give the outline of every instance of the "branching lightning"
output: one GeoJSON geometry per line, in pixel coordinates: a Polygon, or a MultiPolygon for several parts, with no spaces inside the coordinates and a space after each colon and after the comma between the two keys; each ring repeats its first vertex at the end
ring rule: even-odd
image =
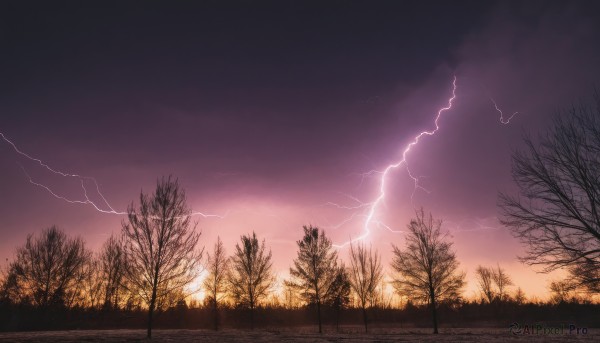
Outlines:
{"type": "MultiPolygon", "coordinates": [[[[46,185],[35,181],[26,170],[23,166],[19,164],[30,183],[44,189],[54,197],[72,204],[76,204],[91,205],[96,211],[107,214],[126,215],[128,212],[118,211],[113,208],[101,191],[98,183],[95,178],[61,171],[51,167],[40,159],[31,156],[18,148],[16,144],[0,132],[0,137],[13,148],[16,153],[29,160],[36,163],[53,174],[64,177],[73,178],[77,179],[81,185],[84,200],[78,200],[70,199],[65,196],[61,195],[46,185]],[[100,205],[88,197],[88,189],[90,181],[92,183],[96,193],[101,198],[104,205],[100,205]]],[[[224,218],[226,215],[209,214],[197,211],[192,211],[191,216],[200,216],[204,218],[216,217],[217,218],[224,218]]]]}
{"type": "Polygon", "coordinates": [[[401,166],[405,166],[409,176],[414,180],[415,188],[421,188],[417,177],[413,176],[406,164],[408,154],[415,145],[417,145],[423,136],[432,136],[436,134],[439,129],[439,120],[443,113],[451,109],[452,104],[456,97],[456,75],[452,83],[452,95],[448,100],[448,105],[439,109],[434,121],[435,128],[430,131],[423,131],[416,135],[411,142],[406,145],[402,152],[402,158],[398,161],[389,165],[381,172],[375,171],[368,172],[371,174],[380,173],[379,186],[379,193],[377,197],[374,201],[368,203],[369,207],[363,226],[363,233],[359,236],[343,243],[334,245],[335,247],[340,248],[356,241],[365,239],[370,233],[372,223],[384,227],[393,232],[402,232],[398,230],[393,230],[388,226],[375,219],[375,215],[379,206],[383,203],[386,195],[386,180],[389,173],[393,170],[401,166]]]}
{"type": "MultiPolygon", "coordinates": [[[[411,196],[411,202],[417,190],[421,190],[427,193],[431,192],[420,184],[420,179],[424,176],[415,176],[411,171],[407,162],[407,158],[413,147],[417,145],[424,136],[433,136],[440,130],[439,121],[443,114],[452,109],[453,103],[456,98],[457,84],[457,79],[455,75],[452,82],[451,96],[447,99],[447,105],[438,110],[434,120],[434,129],[419,132],[401,151],[401,159],[389,165],[383,170],[373,170],[359,174],[361,178],[359,188],[366,178],[376,177],[378,181],[378,192],[375,200],[364,202],[350,194],[340,193],[345,197],[353,202],[349,205],[343,205],[333,202],[327,202],[321,206],[330,206],[342,210],[351,212],[351,215],[335,225],[327,225],[328,228],[338,229],[356,220],[362,222],[362,230],[359,236],[334,246],[340,248],[358,240],[362,240],[368,237],[373,227],[381,228],[393,233],[405,233],[401,230],[396,230],[381,221],[377,217],[378,210],[385,200],[386,196],[386,184],[391,172],[401,167],[405,168],[407,175],[413,180],[414,186],[411,196]]],[[[49,186],[34,180],[23,166],[19,164],[25,175],[31,184],[44,189],[54,197],[67,203],[87,205],[92,206],[96,211],[107,214],[126,215],[127,212],[115,210],[104,196],[96,179],[92,177],[61,171],[50,166],[38,158],[33,157],[19,148],[16,144],[0,132],[0,137],[11,146],[14,151],[22,157],[40,166],[53,174],[67,178],[76,178],[81,186],[82,192],[80,199],[72,199],[57,192],[49,186]],[[100,200],[91,200],[89,193],[94,193],[92,197],[100,200]]],[[[519,112],[514,112],[511,116],[506,116],[492,97],[488,93],[488,97],[499,116],[500,124],[508,125],[519,112]]],[[[191,215],[206,218],[224,218],[228,215],[208,214],[194,210],[191,215]]],[[[476,223],[478,227],[489,229],[495,228],[476,223]]],[[[462,231],[461,225],[455,226],[462,231]]]]}
{"type": "Polygon", "coordinates": [[[498,106],[494,99],[491,97],[489,97],[494,106],[496,111],[500,114],[500,119],[499,117],[500,123],[501,123],[505,125],[509,124],[511,119],[519,113],[520,112],[515,112],[507,119],[504,118],[504,115],[502,111],[498,106]]]}
{"type": "MultiPolygon", "coordinates": [[[[347,210],[356,210],[367,207],[369,212],[359,216],[365,218],[361,235],[345,242],[334,246],[340,248],[345,246],[355,241],[364,239],[370,234],[370,230],[373,224],[394,233],[405,233],[401,230],[395,230],[386,224],[376,219],[376,213],[379,206],[384,200],[386,195],[385,190],[387,176],[392,170],[401,166],[405,166],[408,176],[414,181],[414,187],[411,196],[411,201],[414,199],[415,192],[419,189],[429,193],[431,192],[419,184],[420,178],[413,175],[407,163],[407,156],[413,146],[417,145],[423,136],[433,136],[440,128],[438,122],[443,113],[451,109],[452,104],[456,97],[456,77],[454,77],[452,91],[452,95],[448,100],[448,105],[442,108],[438,111],[434,121],[435,127],[432,131],[424,131],[415,136],[411,142],[405,147],[402,153],[402,158],[398,161],[387,166],[383,171],[373,170],[360,174],[361,178],[360,182],[361,186],[365,178],[379,175],[379,190],[378,197],[373,201],[364,203],[353,197],[352,199],[359,203],[359,205],[353,206],[344,206],[331,202],[327,203],[328,205],[347,210]]],[[[488,96],[495,109],[499,114],[499,120],[501,124],[508,125],[510,122],[519,112],[515,112],[511,115],[506,117],[493,98],[488,96]]],[[[498,228],[484,225],[477,221],[470,221],[475,224],[477,228],[471,230],[493,230],[498,228]]],[[[360,215],[353,213],[351,217],[347,218],[335,227],[338,228],[346,224],[360,215]]],[[[461,228],[460,224],[458,224],[455,231],[471,231],[461,228]]]]}

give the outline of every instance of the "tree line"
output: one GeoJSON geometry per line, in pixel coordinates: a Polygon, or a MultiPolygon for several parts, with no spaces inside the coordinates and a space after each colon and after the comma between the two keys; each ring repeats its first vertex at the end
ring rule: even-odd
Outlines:
{"type": "MultiPolygon", "coordinates": [[[[184,304],[192,283],[206,270],[202,286],[206,293],[206,304],[211,308],[214,328],[218,330],[220,309],[231,305],[248,310],[250,327],[254,327],[254,313],[274,291],[275,278],[272,268],[272,255],[264,239],[260,241],[255,232],[242,235],[229,257],[219,237],[211,251],[205,252],[199,243],[201,234],[192,221],[184,190],[176,178],[164,177],[158,180],[153,193],[140,193],[138,204],[130,203],[120,234],[111,236],[97,253],[89,252],[81,238],[68,236],[55,226],[28,236],[24,245],[17,248],[14,258],[3,272],[0,290],[0,303],[27,304],[43,312],[55,308],[90,308],[106,310],[141,309],[147,310],[147,337],[151,337],[155,313],[184,304]]],[[[552,282],[549,288],[554,303],[572,302],[574,291],[584,290],[588,296],[599,293],[600,268],[600,100],[595,110],[583,106],[570,110],[566,119],[557,118],[551,129],[536,142],[526,136],[526,150],[513,152],[513,178],[520,191],[518,196],[500,194],[501,222],[528,248],[527,255],[520,258],[526,264],[543,266],[545,273],[559,267],[566,269],[571,277],[552,282]]],[[[297,255],[290,268],[290,277],[284,284],[286,294],[297,296],[303,305],[313,310],[318,330],[322,333],[323,307],[334,309],[337,324],[341,311],[347,309],[353,299],[361,312],[364,329],[368,332],[369,314],[382,295],[383,267],[379,251],[360,242],[351,243],[348,254],[349,265],[345,265],[323,230],[306,225],[297,244],[297,255]]],[[[407,300],[405,306],[423,306],[429,310],[434,333],[438,333],[438,309],[461,306],[466,274],[460,269],[449,235],[441,230],[442,222],[420,208],[410,222],[403,247],[392,245],[393,257],[389,266],[392,285],[396,294],[407,300]]],[[[514,285],[508,273],[498,265],[494,267],[480,266],[474,272],[482,304],[524,303],[525,295],[519,287],[511,297],[508,290],[514,285]]]]}
{"type": "MultiPolygon", "coordinates": [[[[24,246],[18,248],[14,260],[10,262],[2,284],[2,297],[14,303],[29,303],[43,309],[55,306],[100,308],[104,309],[147,308],[147,336],[151,337],[155,311],[165,310],[185,301],[190,285],[198,279],[203,269],[208,270],[202,285],[207,294],[206,302],[212,306],[215,330],[219,328],[219,307],[225,299],[238,307],[248,309],[250,316],[250,327],[254,327],[254,310],[274,291],[275,279],[272,266],[272,254],[264,239],[260,241],[255,232],[240,237],[232,256],[228,256],[219,237],[212,251],[205,253],[199,244],[200,233],[191,221],[191,210],[187,207],[185,193],[177,179],[162,177],[152,194],[140,193],[139,206],[129,205],[127,219],[123,221],[121,235],[109,237],[96,255],[89,251],[81,238],[71,238],[55,226],[44,230],[37,236],[29,235],[24,246]]],[[[298,250],[285,285],[307,305],[314,306],[319,332],[322,332],[322,305],[335,308],[337,314],[349,305],[351,296],[355,297],[362,312],[364,328],[368,331],[368,311],[375,303],[384,276],[381,258],[378,251],[361,243],[352,243],[349,250],[349,267],[340,261],[338,254],[324,231],[312,226],[303,226],[304,236],[297,242],[298,250]]],[[[434,329],[437,333],[436,302],[459,298],[465,275],[458,272],[458,263],[447,236],[440,232],[441,222],[425,216],[422,209],[409,226],[410,232],[404,249],[393,245],[395,257],[390,267],[397,275],[392,282],[397,292],[417,303],[427,303],[432,306],[434,329]]]]}

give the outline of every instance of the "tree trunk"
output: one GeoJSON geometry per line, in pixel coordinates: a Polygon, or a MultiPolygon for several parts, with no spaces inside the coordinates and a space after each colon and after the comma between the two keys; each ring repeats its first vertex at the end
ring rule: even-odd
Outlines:
{"type": "Polygon", "coordinates": [[[318,320],[319,332],[321,335],[322,331],[321,314],[320,304],[320,300],[317,300],[317,304],[318,320]]]}
{"type": "Polygon", "coordinates": [[[153,320],[153,314],[156,304],[157,291],[158,279],[158,264],[155,269],[155,273],[153,282],[153,286],[151,299],[149,309],[149,316],[148,320],[147,337],[149,339],[151,339],[151,335],[153,320]]]}
{"type": "Polygon", "coordinates": [[[214,327],[215,331],[218,331],[219,319],[218,306],[218,304],[215,297],[214,302],[214,308],[213,306],[214,312],[214,327]]]}
{"type": "Polygon", "coordinates": [[[153,318],[153,313],[155,305],[155,291],[153,291],[153,293],[150,306],[149,309],[148,326],[147,329],[147,338],[150,339],[151,339],[152,324],[153,318]]]}
{"type": "Polygon", "coordinates": [[[362,306],[363,318],[365,330],[365,333],[369,332],[368,331],[368,325],[367,314],[367,310],[365,305],[362,306]]]}
{"type": "Polygon", "coordinates": [[[340,307],[336,307],[336,332],[340,333],[339,332],[339,329],[340,315],[341,310],[340,307]]]}
{"type": "Polygon", "coordinates": [[[250,309],[250,318],[251,330],[255,329],[254,328],[254,306],[255,305],[251,304],[250,309]]]}
{"type": "Polygon", "coordinates": [[[434,330],[433,332],[434,334],[438,334],[437,312],[436,307],[435,296],[433,288],[430,288],[430,297],[432,309],[432,313],[434,330]]]}

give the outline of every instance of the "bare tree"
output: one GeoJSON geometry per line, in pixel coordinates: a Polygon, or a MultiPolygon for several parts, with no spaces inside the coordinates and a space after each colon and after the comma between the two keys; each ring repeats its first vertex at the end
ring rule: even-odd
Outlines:
{"type": "Polygon", "coordinates": [[[253,231],[252,236],[241,235],[241,246],[236,243],[235,252],[231,259],[231,268],[228,275],[229,289],[231,295],[234,301],[237,305],[247,307],[250,311],[250,320],[251,328],[254,329],[254,312],[255,308],[266,295],[274,283],[274,278],[272,272],[272,255],[270,250],[267,252],[264,239],[260,246],[255,233],[253,231]]]}
{"type": "Polygon", "coordinates": [[[590,293],[600,293],[600,268],[598,268],[598,264],[593,261],[586,260],[578,263],[568,268],[569,273],[572,280],[577,286],[585,285],[584,289],[590,293]]]}
{"type": "Polygon", "coordinates": [[[568,280],[559,280],[557,281],[552,281],[549,286],[549,288],[551,295],[550,301],[557,304],[571,300],[574,298],[574,292],[577,286],[572,282],[568,280]]]}
{"type": "Polygon", "coordinates": [[[219,303],[226,293],[227,281],[227,276],[229,272],[229,264],[230,260],[228,259],[222,242],[219,236],[217,239],[215,246],[214,244],[213,254],[208,253],[207,262],[208,275],[204,280],[203,285],[213,309],[214,321],[214,329],[218,331],[219,323],[219,303]]]}
{"type": "Polygon", "coordinates": [[[452,243],[448,241],[448,235],[441,233],[441,221],[435,221],[431,215],[426,219],[423,209],[416,212],[416,219],[412,219],[408,226],[409,232],[406,238],[406,248],[401,250],[393,244],[394,256],[391,265],[392,269],[399,274],[394,279],[393,284],[396,290],[400,295],[408,296],[414,301],[429,304],[431,308],[434,328],[434,334],[438,334],[437,317],[437,305],[441,302],[447,300],[454,300],[460,297],[460,293],[465,283],[465,274],[457,271],[459,264],[452,249],[452,243]]]}
{"type": "Polygon", "coordinates": [[[495,297],[495,293],[493,287],[493,272],[490,268],[479,265],[477,268],[475,274],[478,286],[482,294],[482,298],[488,302],[491,303],[495,297]]]}
{"type": "Polygon", "coordinates": [[[111,235],[107,241],[102,246],[99,256],[99,273],[101,276],[100,281],[103,288],[103,301],[102,306],[106,309],[119,308],[120,304],[120,298],[125,289],[125,274],[127,267],[127,262],[124,249],[124,242],[121,238],[111,235]]]}
{"type": "Polygon", "coordinates": [[[518,287],[516,291],[515,290],[514,301],[519,305],[520,305],[524,304],[527,299],[525,294],[521,287],[518,287]]]}
{"type": "Polygon", "coordinates": [[[25,245],[17,249],[15,260],[10,263],[7,279],[16,289],[9,293],[19,297],[16,301],[32,299],[34,304],[43,307],[54,305],[67,305],[70,299],[77,291],[79,278],[82,274],[82,269],[91,255],[85,248],[82,238],[68,238],[66,234],[54,225],[48,229],[43,230],[39,236],[28,235],[25,245]]]}
{"type": "Polygon", "coordinates": [[[507,300],[508,295],[507,288],[513,285],[512,279],[510,277],[498,264],[497,268],[492,270],[492,278],[497,289],[497,295],[500,302],[507,300]]]}
{"type": "Polygon", "coordinates": [[[100,272],[100,260],[95,256],[86,261],[82,269],[81,286],[80,288],[82,301],[82,306],[86,307],[97,308],[102,305],[103,281],[104,281],[100,272]]]}
{"type": "Polygon", "coordinates": [[[128,208],[128,221],[122,223],[123,232],[125,239],[124,250],[127,261],[126,276],[131,287],[136,290],[141,298],[148,307],[148,318],[147,337],[151,338],[152,323],[154,311],[168,304],[175,294],[181,294],[186,286],[199,276],[201,269],[202,249],[197,249],[200,234],[190,222],[191,212],[187,207],[185,193],[176,179],[162,177],[157,183],[155,193],[148,195],[141,192],[139,209],[134,208],[133,202],[128,208]]]}
{"type": "Polygon", "coordinates": [[[362,310],[365,332],[368,331],[367,309],[374,305],[374,301],[376,297],[377,287],[383,277],[383,271],[380,257],[376,250],[368,249],[362,244],[355,245],[351,244],[350,249],[350,260],[351,264],[349,281],[351,286],[359,301],[362,310]]]}
{"type": "Polygon", "coordinates": [[[512,196],[501,193],[499,197],[499,205],[502,213],[501,222],[510,228],[514,236],[527,246],[527,254],[520,259],[526,264],[543,266],[542,271],[546,272],[565,267],[572,272],[584,268],[591,277],[580,278],[575,272],[572,278],[592,291],[597,291],[600,282],[600,98],[596,95],[597,107],[593,110],[583,105],[569,109],[567,118],[556,117],[552,128],[536,143],[529,137],[525,138],[526,149],[514,151],[512,158],[512,176],[519,189],[520,196],[512,196]]]}
{"type": "Polygon", "coordinates": [[[286,309],[297,309],[300,305],[299,301],[298,300],[296,289],[293,284],[293,283],[287,280],[286,279],[283,283],[284,305],[286,309]]]}
{"type": "Polygon", "coordinates": [[[293,283],[300,289],[302,298],[308,303],[316,305],[319,333],[322,333],[321,306],[324,295],[327,291],[336,277],[337,265],[337,254],[332,248],[332,243],[325,235],[324,231],[320,230],[316,227],[308,226],[303,226],[304,234],[302,239],[297,241],[298,247],[298,255],[294,262],[294,267],[290,268],[290,274],[293,279],[293,283]]]}

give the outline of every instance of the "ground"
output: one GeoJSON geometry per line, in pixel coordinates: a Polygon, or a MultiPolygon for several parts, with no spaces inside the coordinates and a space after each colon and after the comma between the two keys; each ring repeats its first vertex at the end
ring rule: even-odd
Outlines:
{"type": "MultiPolygon", "coordinates": [[[[442,328],[439,335],[431,335],[431,329],[374,329],[368,334],[364,334],[359,327],[342,328],[340,333],[328,329],[323,335],[316,333],[316,329],[311,327],[306,328],[267,329],[259,329],[251,331],[227,329],[217,332],[206,330],[154,330],[152,342],[484,342],[488,343],[501,342],[556,342],[571,341],[600,342],[600,329],[589,328],[587,335],[570,335],[566,334],[550,335],[512,335],[507,328],[478,328],[474,329],[466,328],[442,328]]],[[[81,342],[134,342],[145,341],[145,330],[76,330],[72,331],[55,331],[0,333],[0,342],[54,342],[58,343],[81,342]]]]}

